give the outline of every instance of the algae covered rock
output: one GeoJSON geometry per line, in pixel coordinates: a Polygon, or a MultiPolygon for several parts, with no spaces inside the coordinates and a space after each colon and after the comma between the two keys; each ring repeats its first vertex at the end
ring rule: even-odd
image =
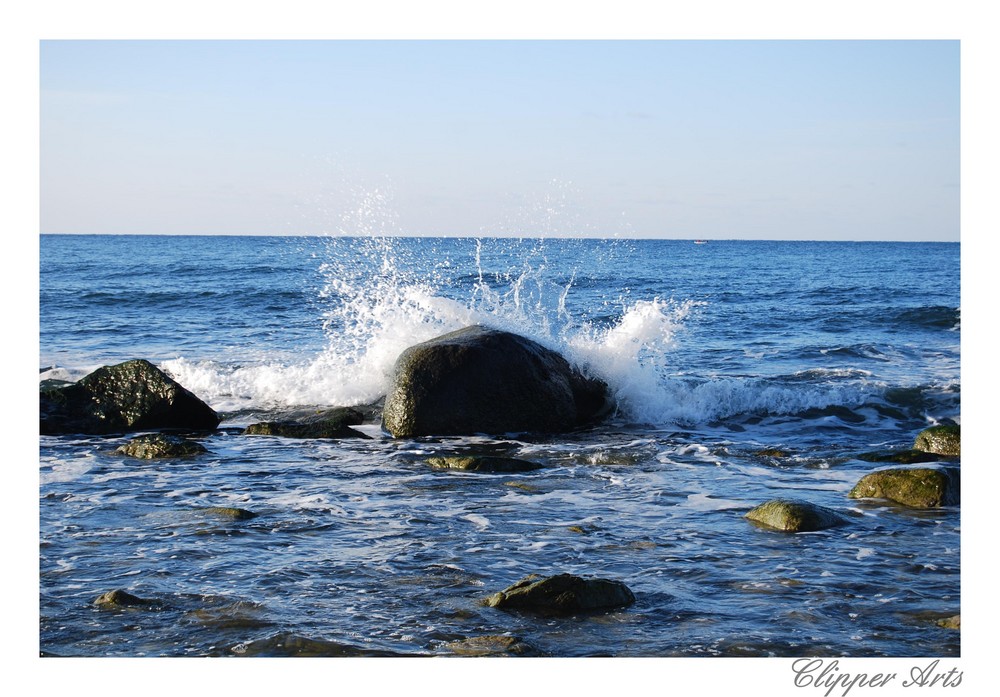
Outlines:
{"type": "Polygon", "coordinates": [[[134,607],[147,607],[155,605],[154,601],[141,598],[127,592],[121,589],[117,589],[105,593],[96,598],[93,602],[94,605],[104,609],[116,609],[134,607]]]}
{"type": "Polygon", "coordinates": [[[880,470],[865,475],[847,495],[851,498],[857,499],[868,498],[876,498],[889,500],[912,508],[932,508],[959,504],[960,496],[960,474],[958,468],[948,467],[938,468],[899,468],[880,470]]]}
{"type": "Polygon", "coordinates": [[[916,449],[908,449],[906,450],[894,450],[869,452],[858,455],[858,459],[869,462],[888,462],[900,464],[911,464],[935,462],[941,459],[936,455],[932,453],[916,449]]]}
{"type": "Polygon", "coordinates": [[[498,635],[488,635],[468,638],[447,643],[444,647],[456,654],[464,656],[502,656],[506,655],[519,656],[536,656],[541,655],[539,651],[516,636],[498,635]]]}
{"type": "Polygon", "coordinates": [[[487,606],[503,609],[523,610],[545,614],[571,614],[577,612],[603,610],[628,606],[635,602],[635,594],[621,581],[594,578],[588,579],[568,574],[561,574],[544,578],[534,575],[530,575],[502,591],[495,593],[484,601],[487,606]]]}
{"type": "Polygon", "coordinates": [[[831,509],[803,501],[787,499],[774,499],[757,506],[745,515],[746,519],[760,526],[784,532],[807,532],[825,529],[845,524],[847,521],[836,512],[831,509]]]}
{"type": "Polygon", "coordinates": [[[103,434],[161,429],[214,430],[221,421],[215,411],[193,394],[146,360],[138,359],[96,370],[75,383],[58,387],[40,388],[40,432],[44,435],[73,433],[90,434],[103,434]]]}
{"type": "Polygon", "coordinates": [[[960,630],[961,626],[960,621],[960,615],[955,615],[950,617],[944,618],[937,621],[936,624],[942,628],[960,630]]]}
{"type": "Polygon", "coordinates": [[[351,645],[324,639],[311,638],[289,633],[281,633],[266,638],[232,646],[230,651],[238,656],[253,657],[390,657],[400,655],[392,652],[351,645]]]}
{"type": "Polygon", "coordinates": [[[344,407],[339,407],[318,412],[302,418],[290,421],[269,421],[251,424],[243,431],[243,435],[266,435],[307,439],[311,438],[332,439],[354,438],[371,439],[368,435],[349,427],[363,423],[365,415],[356,409],[344,407]]]}
{"type": "Polygon", "coordinates": [[[960,457],[960,425],[947,424],[928,428],[919,433],[915,440],[914,449],[951,457],[960,457]]]}
{"type": "Polygon", "coordinates": [[[610,409],[607,385],[601,381],[587,377],[558,354],[525,337],[477,325],[444,335],[405,350],[396,361],[392,383],[385,400],[382,421],[383,429],[395,437],[494,434],[517,432],[557,433],[572,430],[594,422],[610,409]]]}
{"type": "Polygon", "coordinates": [[[428,458],[427,463],[436,468],[481,472],[512,473],[536,470],[542,468],[540,464],[522,459],[494,456],[447,456],[428,458]]]}
{"type": "Polygon", "coordinates": [[[258,514],[242,508],[234,507],[211,507],[199,509],[199,513],[220,518],[237,521],[243,521],[255,518],[258,514]]]}
{"type": "Polygon", "coordinates": [[[127,443],[117,448],[114,453],[140,459],[151,459],[188,457],[202,453],[207,452],[206,448],[197,442],[175,436],[157,433],[138,436],[132,439],[127,443]]]}

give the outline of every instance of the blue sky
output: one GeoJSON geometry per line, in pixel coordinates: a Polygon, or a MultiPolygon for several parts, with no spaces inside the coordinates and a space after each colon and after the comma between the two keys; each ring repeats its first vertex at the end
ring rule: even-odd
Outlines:
{"type": "Polygon", "coordinates": [[[41,232],[45,233],[266,234],[384,233],[415,235],[571,235],[681,238],[959,240],[959,41],[59,41],[40,43],[41,232]]]}

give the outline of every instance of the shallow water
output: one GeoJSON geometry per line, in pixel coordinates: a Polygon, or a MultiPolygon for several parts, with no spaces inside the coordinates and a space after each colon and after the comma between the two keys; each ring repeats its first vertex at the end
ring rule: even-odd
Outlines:
{"type": "Polygon", "coordinates": [[[217,433],[198,436],[209,453],[185,460],[142,461],[111,453],[128,437],[43,436],[40,440],[40,634],[44,654],[83,656],[392,655],[451,654],[450,641],[508,632],[551,656],[958,656],[960,635],[934,622],[960,612],[959,507],[920,511],[845,496],[860,476],[879,466],[856,459],[860,452],[910,446],[918,430],[944,419],[960,420],[958,244],[910,244],[582,241],[60,237],[42,236],[40,378],[77,378],[99,365],[141,356],[152,360],[226,416],[217,433]],[[373,440],[322,441],[239,435],[245,424],[300,406],[364,403],[381,396],[395,355],[404,347],[476,320],[519,331],[562,351],[612,385],[620,409],[608,424],[570,435],[393,440],[373,424],[361,427],[373,440]],[[626,609],[564,618],[541,617],[484,607],[481,599],[533,572],[618,578],[633,590],[638,601],[626,609]],[[800,498],[841,511],[848,526],[792,536],[759,529],[742,518],[754,505],[778,496],[800,498]],[[537,460],[544,468],[521,475],[437,471],[425,463],[433,455],[471,449],[537,460]],[[152,607],[102,611],[90,603],[115,587],[156,602],[152,607]],[[217,505],[245,508],[258,516],[241,522],[204,511],[217,505]],[[785,449],[788,457],[757,454],[768,447],[785,449]]]}

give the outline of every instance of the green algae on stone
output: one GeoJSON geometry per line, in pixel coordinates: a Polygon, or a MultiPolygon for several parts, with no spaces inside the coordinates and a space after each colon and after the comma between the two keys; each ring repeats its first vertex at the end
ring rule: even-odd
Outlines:
{"type": "Polygon", "coordinates": [[[504,635],[487,635],[467,638],[446,643],[444,647],[456,654],[464,656],[503,656],[507,655],[520,656],[536,656],[540,653],[533,647],[517,637],[504,635]]]}
{"type": "Polygon", "coordinates": [[[871,498],[886,499],[902,505],[914,508],[933,508],[958,504],[960,499],[960,476],[958,468],[896,468],[876,471],[864,476],[847,495],[854,499],[871,498]]]}
{"type": "Polygon", "coordinates": [[[937,621],[936,624],[942,628],[960,630],[960,615],[955,615],[950,617],[944,618],[937,621]]]}
{"type": "Polygon", "coordinates": [[[540,464],[522,459],[494,456],[449,456],[428,458],[427,463],[436,468],[483,472],[513,473],[536,470],[542,468],[540,464]]]}
{"type": "Polygon", "coordinates": [[[915,449],[906,449],[908,450],[888,451],[879,451],[860,454],[856,458],[868,462],[890,462],[900,464],[913,464],[935,462],[941,458],[932,453],[915,449]]]}
{"type": "Polygon", "coordinates": [[[92,604],[104,609],[117,609],[131,607],[147,607],[155,604],[154,601],[141,598],[127,592],[121,589],[117,589],[105,593],[96,598],[92,604]]]}
{"type": "Polygon", "coordinates": [[[937,425],[926,429],[917,435],[914,445],[914,449],[951,457],[960,457],[960,425],[937,425]]]}
{"type": "Polygon", "coordinates": [[[171,435],[158,433],[137,436],[115,450],[113,453],[139,459],[154,459],[188,457],[207,452],[206,448],[197,442],[171,435]]]}
{"type": "Polygon", "coordinates": [[[212,515],[228,519],[241,521],[255,518],[258,514],[252,512],[245,509],[233,507],[208,507],[210,508],[199,509],[199,512],[206,515],[212,515]]]}
{"type": "Polygon", "coordinates": [[[509,587],[485,599],[484,604],[490,607],[530,611],[545,614],[557,614],[562,615],[590,611],[611,609],[628,606],[635,602],[635,594],[621,581],[593,578],[587,579],[568,574],[560,574],[542,579],[537,575],[528,576],[509,587]]]}
{"type": "Polygon", "coordinates": [[[784,532],[807,532],[825,529],[845,524],[846,520],[833,510],[807,502],[788,499],[774,499],[759,505],[746,514],[745,518],[759,526],[784,532]]]}

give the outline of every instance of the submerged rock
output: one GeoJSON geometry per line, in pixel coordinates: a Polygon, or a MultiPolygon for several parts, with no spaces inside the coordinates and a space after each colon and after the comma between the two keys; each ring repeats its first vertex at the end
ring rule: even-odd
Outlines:
{"type": "Polygon", "coordinates": [[[959,504],[960,496],[960,474],[958,468],[948,467],[939,468],[900,468],[880,470],[865,475],[848,494],[851,499],[872,498],[886,499],[912,508],[932,508],[959,504]]]}
{"type": "Polygon", "coordinates": [[[147,607],[157,604],[153,601],[141,598],[131,594],[121,589],[117,589],[105,593],[96,598],[92,604],[105,609],[114,609],[130,607],[147,607]]]}
{"type": "Polygon", "coordinates": [[[236,655],[250,657],[387,657],[402,655],[391,652],[350,645],[323,639],[314,639],[289,633],[280,633],[267,638],[234,646],[229,650],[236,655]]]}
{"type": "Polygon", "coordinates": [[[488,635],[467,638],[445,644],[445,648],[457,654],[464,656],[501,656],[505,655],[524,656],[539,656],[541,652],[517,637],[504,635],[488,635]]]}
{"type": "Polygon", "coordinates": [[[807,532],[825,529],[845,524],[846,520],[833,510],[807,502],[787,499],[774,499],[759,505],[746,514],[745,518],[758,525],[783,532],[807,532]]]}
{"type": "Polygon", "coordinates": [[[291,438],[318,438],[333,439],[354,438],[371,439],[368,435],[349,427],[364,423],[364,414],[355,408],[339,407],[333,409],[321,411],[294,421],[273,421],[251,424],[243,431],[243,435],[267,435],[291,438]]]}
{"type": "Polygon", "coordinates": [[[960,630],[960,615],[955,615],[950,617],[939,620],[935,623],[939,626],[948,629],[960,630]]]}
{"type": "Polygon", "coordinates": [[[448,334],[409,348],[397,358],[392,385],[385,400],[382,427],[394,437],[445,435],[499,434],[514,432],[564,432],[592,423],[610,410],[607,385],[601,381],[586,377],[558,354],[525,337],[476,325],[448,334]]]}
{"type": "Polygon", "coordinates": [[[163,372],[146,360],[139,359],[99,369],[70,385],[40,389],[40,432],[44,435],[72,433],[101,434],[160,429],[215,430],[220,420],[214,410],[163,372]]]}
{"type": "Polygon", "coordinates": [[[436,468],[483,472],[508,473],[530,471],[542,468],[540,464],[522,459],[494,456],[449,456],[428,458],[427,463],[436,468]]]}
{"type": "Polygon", "coordinates": [[[571,614],[577,612],[611,609],[628,606],[635,602],[635,594],[623,583],[615,580],[597,579],[586,579],[568,574],[561,574],[545,578],[532,574],[503,590],[492,595],[484,601],[487,606],[495,608],[524,610],[546,614],[571,614]]]}
{"type": "Polygon", "coordinates": [[[207,452],[206,448],[197,442],[175,436],[157,433],[138,436],[132,439],[127,443],[115,449],[114,453],[140,459],[176,458],[187,457],[207,452]]]}
{"type": "Polygon", "coordinates": [[[858,459],[869,462],[891,462],[901,464],[912,464],[932,462],[937,462],[940,458],[935,454],[915,449],[906,449],[908,450],[886,451],[880,451],[865,453],[858,455],[858,459]]]}
{"type": "Polygon", "coordinates": [[[210,508],[199,509],[199,512],[205,515],[209,515],[237,521],[249,520],[257,517],[257,514],[245,509],[234,507],[208,507],[210,508]]]}
{"type": "Polygon", "coordinates": [[[960,425],[947,424],[928,428],[919,433],[915,440],[914,449],[951,457],[960,457],[960,425]]]}

